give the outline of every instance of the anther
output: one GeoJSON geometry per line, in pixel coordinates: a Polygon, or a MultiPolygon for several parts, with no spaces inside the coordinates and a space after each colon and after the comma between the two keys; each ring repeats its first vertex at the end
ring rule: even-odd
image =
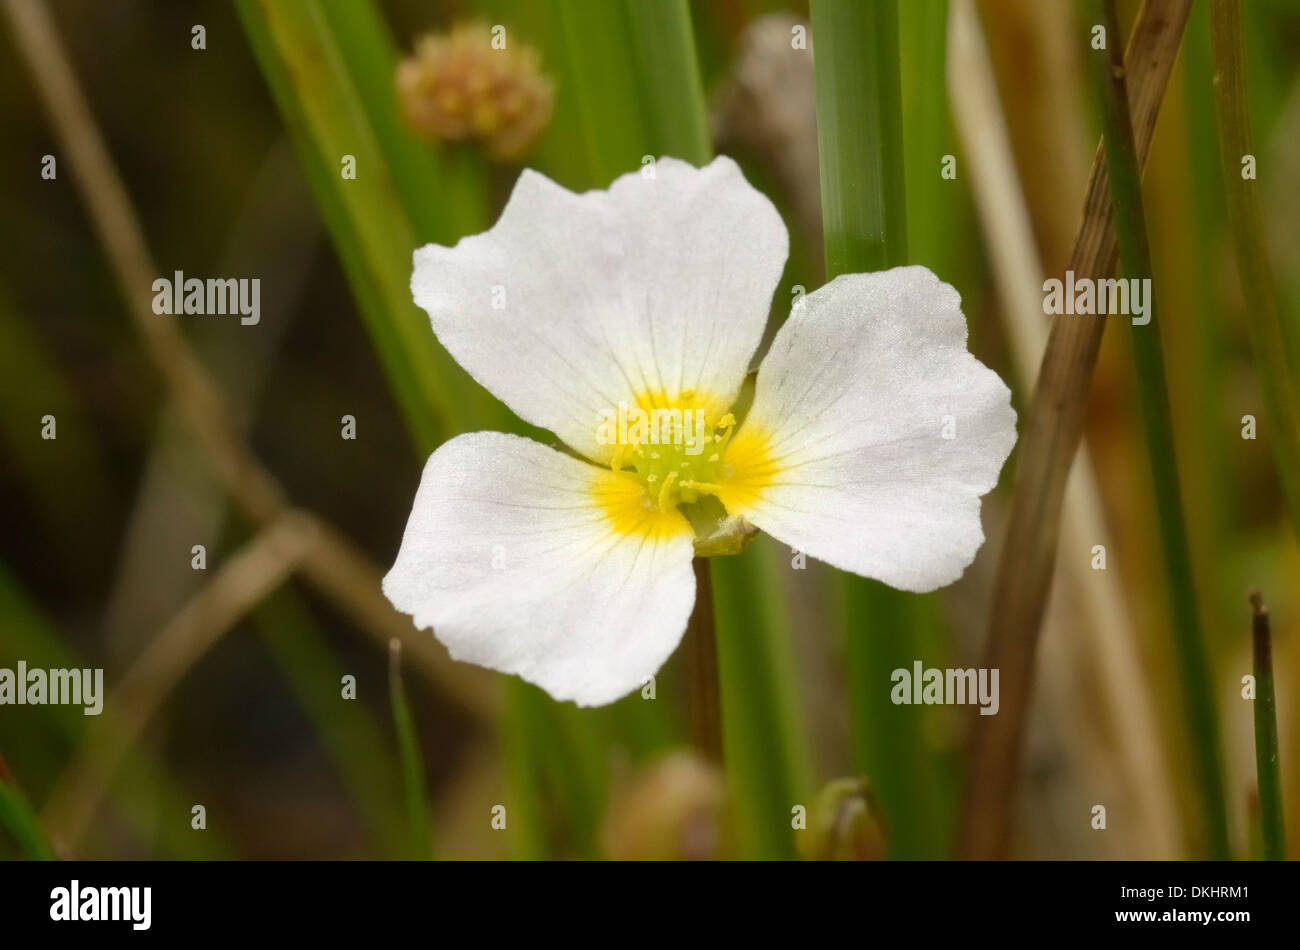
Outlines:
{"type": "Polygon", "coordinates": [[[719,444],[718,447],[719,451],[724,450],[730,440],[736,425],[736,420],[733,414],[728,412],[718,421],[718,428],[723,428],[724,432],[718,439],[719,444]]]}

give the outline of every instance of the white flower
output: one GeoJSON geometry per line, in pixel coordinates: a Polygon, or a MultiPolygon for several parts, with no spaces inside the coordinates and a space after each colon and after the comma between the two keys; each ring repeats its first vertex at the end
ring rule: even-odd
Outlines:
{"type": "Polygon", "coordinates": [[[395,565],[383,581],[385,595],[421,628],[430,626],[454,658],[516,675],[581,706],[606,704],[641,686],[671,654],[682,637],[695,597],[692,528],[678,506],[712,494],[734,515],[814,558],[908,591],[929,591],[958,579],[983,542],[979,498],[993,488],[1015,440],[1015,416],[1003,381],[969,354],[958,293],[921,266],[842,276],[801,300],[777,334],[760,367],[752,406],[738,428],[730,413],[760,339],[788,251],[788,235],[776,210],[727,157],[700,169],[665,157],[651,177],[628,173],[606,190],[576,195],[535,172],[523,171],[497,225],[450,248],[430,245],[415,251],[412,290],[443,346],[479,381],[524,420],[552,431],[584,460],[521,437],[489,432],[459,435],[428,459],[395,565]],[[598,424],[619,407],[701,412],[710,442],[693,454],[684,445],[608,444],[598,424]]]}

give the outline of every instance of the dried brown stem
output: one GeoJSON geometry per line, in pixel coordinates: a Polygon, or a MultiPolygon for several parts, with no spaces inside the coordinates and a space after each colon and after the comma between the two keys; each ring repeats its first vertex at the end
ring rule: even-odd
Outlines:
{"type": "MultiPolygon", "coordinates": [[[[1055,318],[1039,372],[1038,383],[1022,433],[1018,474],[993,592],[985,665],[1000,670],[1001,708],[998,716],[974,717],[957,852],[961,858],[987,859],[1005,856],[1038,635],[1054,569],[1066,480],[1082,434],[1087,398],[1107,316],[1068,315],[1055,318]]],[[[1139,14],[1125,56],[1133,128],[1139,162],[1144,165],[1159,110],[1190,10],[1190,0],[1147,0],[1139,14]]],[[[1112,274],[1117,256],[1114,215],[1101,145],[1095,157],[1081,223],[1067,267],[1079,277],[1102,278],[1112,274]]]]}
{"type": "MultiPolygon", "coordinates": [[[[1039,286],[1044,275],[1014,158],[992,65],[973,0],[955,0],[950,7],[948,50],[948,90],[957,132],[964,149],[976,207],[985,235],[1018,377],[1025,389],[1033,384],[1033,373],[1045,350],[1048,328],[1044,320],[1039,286]]],[[[1141,675],[1138,651],[1120,583],[1113,572],[1089,570],[1086,560],[1075,558],[1062,563],[1065,599],[1052,598],[1055,608],[1047,614],[1046,628],[1072,604],[1079,610],[1079,636],[1070,635],[1057,624],[1066,651],[1062,664],[1100,685],[1098,718],[1115,744],[1112,757],[1139,816],[1131,854],[1136,857],[1165,858],[1176,856],[1173,797],[1149,688],[1141,675]]],[[[1111,547],[1095,471],[1085,442],[1078,449],[1064,495],[1060,539],[1066,550],[1086,551],[1093,543],[1111,547]]]]}

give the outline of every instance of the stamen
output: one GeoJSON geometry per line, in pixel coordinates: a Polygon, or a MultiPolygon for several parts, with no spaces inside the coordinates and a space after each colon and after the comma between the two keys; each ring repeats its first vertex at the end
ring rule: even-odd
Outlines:
{"type": "Polygon", "coordinates": [[[715,483],[702,481],[686,480],[682,480],[680,487],[684,490],[691,490],[707,494],[716,495],[723,490],[721,486],[715,483]]]}
{"type": "Polygon", "coordinates": [[[623,444],[611,454],[611,466],[615,472],[627,471],[645,487],[644,503],[664,512],[679,505],[696,503],[700,494],[722,494],[722,487],[717,480],[724,478],[721,468],[726,448],[737,426],[736,417],[728,411],[719,420],[705,419],[705,409],[695,404],[696,392],[688,388],[672,398],[651,394],[636,400],[644,412],[667,411],[666,421],[655,416],[650,416],[653,426],[648,439],[643,431],[639,439],[628,433],[623,444]]]}
{"type": "Polygon", "coordinates": [[[718,437],[718,448],[719,452],[725,449],[730,440],[736,425],[736,420],[733,414],[728,411],[719,421],[717,427],[724,428],[723,436],[718,437]]]}
{"type": "Polygon", "coordinates": [[[677,479],[678,475],[677,471],[670,471],[667,475],[660,489],[658,497],[658,506],[661,511],[667,511],[669,506],[668,495],[673,482],[677,479]]]}

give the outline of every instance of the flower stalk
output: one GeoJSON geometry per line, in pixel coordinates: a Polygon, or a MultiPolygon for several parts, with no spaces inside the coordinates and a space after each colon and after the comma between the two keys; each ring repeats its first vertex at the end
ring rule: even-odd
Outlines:
{"type": "Polygon", "coordinates": [[[719,692],[717,640],[712,587],[712,572],[707,558],[696,557],[693,562],[696,585],[696,598],[683,641],[687,686],[687,712],[692,744],[707,761],[721,764],[723,756],[720,697],[719,692]]]}

